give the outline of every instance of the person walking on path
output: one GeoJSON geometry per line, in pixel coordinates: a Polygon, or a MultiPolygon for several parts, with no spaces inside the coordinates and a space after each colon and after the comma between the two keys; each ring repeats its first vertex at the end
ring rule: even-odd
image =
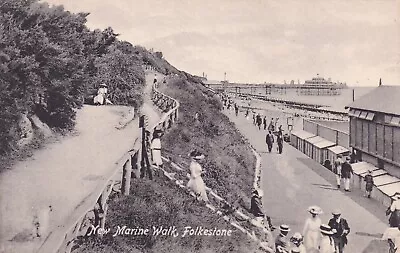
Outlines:
{"type": "Polygon", "coordinates": [[[264,130],[266,130],[267,125],[267,121],[266,116],[264,116],[263,121],[264,130]]]}
{"type": "Polygon", "coordinates": [[[374,182],[374,180],[372,174],[372,170],[368,170],[368,174],[365,176],[364,180],[366,183],[366,195],[369,199],[371,197],[371,193],[373,188],[374,182]]]}
{"type": "Polygon", "coordinates": [[[204,182],[201,176],[201,175],[204,171],[199,163],[200,160],[204,159],[204,155],[196,150],[195,150],[190,153],[191,160],[190,169],[190,179],[187,185],[187,187],[195,192],[198,196],[198,198],[206,202],[208,202],[209,201],[207,195],[204,182]]]}
{"type": "Polygon", "coordinates": [[[333,218],[330,219],[328,224],[332,229],[333,235],[332,235],[334,242],[336,253],[343,253],[344,251],[345,245],[347,244],[348,240],[347,241],[347,236],[350,232],[350,228],[348,224],[347,220],[341,217],[341,211],[337,209],[338,210],[336,210],[332,212],[333,218]]]}
{"type": "Polygon", "coordinates": [[[238,113],[239,109],[237,104],[235,103],[234,107],[235,111],[235,115],[238,116],[238,113]]]}
{"type": "Polygon", "coordinates": [[[262,198],[264,194],[262,190],[260,189],[256,190],[254,190],[251,199],[250,211],[255,217],[256,224],[257,223],[264,223],[264,219],[266,218],[268,223],[268,226],[270,230],[273,230],[274,228],[271,221],[270,217],[265,215],[264,210],[262,204],[262,198]]]}
{"type": "Polygon", "coordinates": [[[275,131],[274,118],[271,118],[271,120],[268,127],[268,131],[274,132],[275,131]]]}
{"type": "Polygon", "coordinates": [[[257,114],[256,118],[256,122],[259,129],[260,131],[261,129],[262,119],[260,115],[261,114],[257,114]]]}
{"type": "Polygon", "coordinates": [[[392,199],[393,201],[391,205],[388,209],[386,214],[389,215],[390,215],[389,221],[390,227],[398,227],[400,224],[400,195],[397,193],[392,199]]]}
{"type": "Polygon", "coordinates": [[[306,219],[305,224],[303,229],[304,241],[304,245],[307,250],[307,252],[314,252],[318,250],[319,241],[320,233],[321,220],[318,215],[322,214],[322,212],[321,208],[317,206],[311,206],[308,208],[308,212],[312,215],[306,219]]]}
{"type": "Polygon", "coordinates": [[[291,238],[290,237],[290,241],[295,247],[291,249],[293,250],[291,252],[306,253],[307,253],[306,247],[303,244],[303,237],[299,232],[295,232],[291,238]],[[298,251],[295,251],[297,250],[298,248],[298,251]],[[296,250],[294,251],[295,248],[296,250]]]}
{"type": "Polygon", "coordinates": [[[253,124],[256,125],[256,115],[254,111],[253,112],[253,124]]]}
{"type": "Polygon", "coordinates": [[[398,251],[400,248],[400,226],[398,227],[393,227],[387,228],[383,235],[381,239],[383,240],[387,240],[389,244],[389,253],[395,253],[400,251],[398,251]]]}
{"type": "Polygon", "coordinates": [[[280,131],[279,130],[277,137],[277,149],[279,154],[282,154],[283,148],[283,133],[280,131]]]}
{"type": "Polygon", "coordinates": [[[271,153],[274,141],[274,139],[273,135],[271,131],[269,131],[266,136],[266,142],[268,149],[269,153],[271,153]]]}
{"type": "Polygon", "coordinates": [[[345,191],[349,192],[350,190],[350,179],[353,174],[353,170],[351,165],[349,162],[350,158],[348,156],[345,161],[342,165],[341,175],[343,179],[344,183],[344,187],[345,191]]]}
{"type": "Polygon", "coordinates": [[[160,139],[161,135],[161,131],[159,130],[155,130],[153,134],[153,139],[151,143],[150,148],[152,152],[152,158],[153,164],[154,164],[158,167],[162,167],[163,165],[163,164],[161,156],[161,141],[160,139]]]}
{"type": "Polygon", "coordinates": [[[288,253],[290,249],[289,248],[289,242],[287,238],[287,236],[290,230],[289,226],[285,224],[282,224],[280,227],[280,234],[276,237],[275,242],[275,249],[276,253],[288,253]]]}
{"type": "Polygon", "coordinates": [[[339,252],[335,250],[334,241],[332,238],[333,233],[334,234],[330,226],[328,225],[323,224],[320,226],[321,238],[319,246],[319,251],[316,252],[323,253],[332,253],[339,252]]]}
{"type": "Polygon", "coordinates": [[[334,162],[334,166],[333,171],[335,173],[336,179],[337,188],[340,189],[341,185],[341,175],[343,160],[342,161],[342,156],[343,155],[339,154],[334,162]]]}

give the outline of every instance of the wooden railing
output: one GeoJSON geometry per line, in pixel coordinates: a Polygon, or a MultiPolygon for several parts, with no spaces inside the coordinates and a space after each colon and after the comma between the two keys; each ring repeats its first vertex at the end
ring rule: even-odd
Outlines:
{"type": "MultiPolygon", "coordinates": [[[[140,169],[139,157],[141,145],[141,139],[139,135],[135,141],[133,149],[124,154],[115,164],[115,169],[110,172],[105,178],[106,178],[90,195],[86,197],[74,211],[64,224],[50,233],[38,250],[39,253],[69,253],[71,252],[76,240],[80,236],[85,236],[90,228],[96,227],[99,235],[104,231],[108,206],[107,201],[112,192],[120,192],[125,195],[129,195],[130,180],[133,173],[139,178],[141,167],[140,169]]],[[[158,122],[149,129],[151,134],[156,129],[165,130],[171,127],[174,122],[178,119],[179,102],[171,97],[164,94],[157,90],[159,83],[155,83],[152,88],[152,100],[160,109],[166,112],[158,122]]]]}

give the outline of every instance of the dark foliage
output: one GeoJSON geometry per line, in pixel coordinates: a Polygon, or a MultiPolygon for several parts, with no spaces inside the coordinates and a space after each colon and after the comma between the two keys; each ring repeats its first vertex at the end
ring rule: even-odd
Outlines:
{"type": "Polygon", "coordinates": [[[141,96],[144,84],[143,64],[150,64],[163,72],[172,71],[178,72],[158,55],[152,54],[143,48],[135,47],[130,43],[118,40],[118,34],[114,32],[112,28],[90,31],[86,26],[86,18],[89,13],[71,13],[60,6],[50,6],[46,3],[39,3],[39,0],[2,0],[0,4],[0,85],[2,92],[0,96],[0,156],[15,149],[15,143],[18,138],[18,119],[22,113],[29,115],[37,113],[40,119],[52,127],[71,130],[74,126],[75,109],[80,108],[85,101],[90,103],[97,91],[99,84],[106,83],[109,87],[109,97],[114,104],[141,106],[143,100],[141,96]]]}

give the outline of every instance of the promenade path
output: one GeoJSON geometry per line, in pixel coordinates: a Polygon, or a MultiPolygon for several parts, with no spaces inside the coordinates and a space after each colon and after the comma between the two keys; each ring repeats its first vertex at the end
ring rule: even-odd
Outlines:
{"type": "MultiPolygon", "coordinates": [[[[45,238],[37,238],[31,242],[23,238],[32,231],[33,210],[46,207],[51,204],[53,208],[50,217],[50,230],[63,223],[79,204],[100,184],[107,180],[105,176],[115,169],[115,164],[126,152],[132,148],[135,140],[139,135],[138,122],[137,118],[129,123],[125,128],[116,129],[123,115],[127,113],[131,108],[118,106],[85,106],[77,112],[76,135],[63,138],[57,142],[47,145],[42,149],[35,151],[33,156],[26,160],[16,163],[11,170],[3,172],[0,177],[0,252],[14,252],[19,253],[34,252],[45,238]]],[[[161,114],[153,105],[149,96],[155,73],[149,72],[146,76],[145,101],[141,111],[148,116],[150,127],[159,121],[161,114]]]]}
{"type": "Polygon", "coordinates": [[[349,243],[346,248],[346,252],[356,253],[361,252],[370,244],[371,240],[376,240],[387,228],[383,215],[374,215],[380,212],[384,213],[384,209],[375,201],[362,197],[360,192],[354,191],[349,193],[336,189],[333,174],[285,142],[283,154],[278,154],[275,145],[272,153],[268,153],[265,141],[266,130],[259,131],[257,127],[252,124],[252,119],[248,120],[244,118],[243,113],[236,117],[232,111],[226,114],[261,156],[261,167],[262,173],[260,185],[264,192],[264,205],[267,215],[271,216],[273,223],[278,226],[283,223],[288,224],[291,228],[291,234],[297,231],[301,233],[306,219],[309,215],[307,208],[312,205],[319,205],[325,213],[321,215],[322,222],[327,224],[334,209],[338,208],[342,210],[342,216],[348,220],[351,230],[349,237],[349,243]]]}

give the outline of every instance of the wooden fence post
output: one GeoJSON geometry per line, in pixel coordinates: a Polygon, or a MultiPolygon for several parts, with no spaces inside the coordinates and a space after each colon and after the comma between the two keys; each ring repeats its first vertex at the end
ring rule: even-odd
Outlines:
{"type": "Polygon", "coordinates": [[[123,195],[128,196],[130,193],[131,171],[132,172],[131,158],[130,156],[123,166],[123,174],[122,187],[122,191],[123,195]]]}

